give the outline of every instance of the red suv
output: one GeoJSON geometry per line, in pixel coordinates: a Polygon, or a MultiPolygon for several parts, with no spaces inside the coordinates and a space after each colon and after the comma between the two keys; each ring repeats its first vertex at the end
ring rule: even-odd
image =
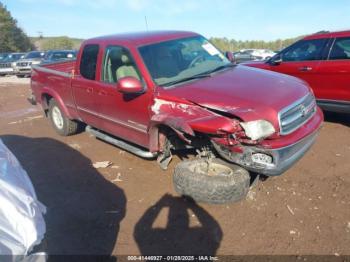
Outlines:
{"type": "Polygon", "coordinates": [[[263,62],[253,62],[245,63],[245,65],[278,72],[291,75],[305,80],[312,88],[315,94],[318,104],[325,110],[330,111],[350,113],[350,31],[344,31],[340,32],[327,32],[317,33],[306,37],[286,48],[267,61],[263,62]]]}

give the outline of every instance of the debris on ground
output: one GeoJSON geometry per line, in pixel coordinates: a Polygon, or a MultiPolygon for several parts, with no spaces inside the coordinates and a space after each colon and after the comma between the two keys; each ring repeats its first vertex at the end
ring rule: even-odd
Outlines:
{"type": "Polygon", "coordinates": [[[292,215],[295,215],[293,211],[289,205],[287,205],[287,208],[292,215]]]}
{"type": "Polygon", "coordinates": [[[105,168],[113,164],[112,163],[111,161],[100,161],[102,162],[97,162],[93,163],[93,167],[97,169],[100,168],[105,168]]]}
{"type": "Polygon", "coordinates": [[[111,166],[111,168],[115,169],[119,169],[120,167],[116,165],[112,165],[114,166],[111,166]]]}
{"type": "Polygon", "coordinates": [[[115,182],[122,182],[123,180],[119,177],[121,177],[121,173],[118,173],[116,178],[112,180],[113,184],[115,182]]]}
{"type": "Polygon", "coordinates": [[[81,146],[80,145],[76,143],[71,143],[73,144],[69,144],[70,147],[77,150],[81,149],[81,146]]]}
{"type": "Polygon", "coordinates": [[[254,190],[250,190],[248,193],[246,198],[249,200],[254,201],[256,201],[256,194],[257,194],[254,190]]]}

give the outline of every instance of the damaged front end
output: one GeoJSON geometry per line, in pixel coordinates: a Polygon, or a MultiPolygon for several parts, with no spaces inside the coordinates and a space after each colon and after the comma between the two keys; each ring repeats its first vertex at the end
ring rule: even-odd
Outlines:
{"type": "Polygon", "coordinates": [[[151,139],[151,148],[155,151],[160,152],[158,162],[165,170],[171,159],[171,149],[193,148],[198,150],[200,156],[208,156],[202,152],[213,152],[228,161],[239,165],[250,171],[270,176],[280,175],[300,159],[311,146],[315,140],[319,126],[322,121],[321,116],[309,130],[308,134],[278,146],[266,145],[265,141],[270,141],[279,140],[286,141],[279,133],[278,127],[266,120],[250,120],[256,116],[248,117],[249,121],[246,122],[242,120],[244,113],[248,115],[257,114],[252,110],[248,109],[226,108],[222,110],[205,105],[201,105],[185,100],[176,100],[156,98],[154,104],[151,109],[153,113],[150,129],[151,139]],[[168,135],[167,131],[162,130],[161,126],[165,126],[182,141],[182,147],[172,139],[168,139],[168,135]]]}

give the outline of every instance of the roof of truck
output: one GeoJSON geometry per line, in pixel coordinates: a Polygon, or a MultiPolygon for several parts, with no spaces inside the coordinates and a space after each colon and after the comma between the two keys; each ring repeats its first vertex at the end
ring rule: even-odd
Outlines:
{"type": "Polygon", "coordinates": [[[350,37],[350,30],[346,30],[344,31],[333,31],[335,32],[324,31],[318,32],[305,37],[304,40],[318,39],[323,38],[327,38],[344,37],[350,37]]]}
{"type": "Polygon", "coordinates": [[[143,32],[124,33],[112,35],[102,36],[90,39],[84,42],[104,42],[108,43],[109,42],[127,42],[136,46],[145,45],[174,39],[195,36],[199,35],[197,33],[185,31],[147,31],[143,32]]]}

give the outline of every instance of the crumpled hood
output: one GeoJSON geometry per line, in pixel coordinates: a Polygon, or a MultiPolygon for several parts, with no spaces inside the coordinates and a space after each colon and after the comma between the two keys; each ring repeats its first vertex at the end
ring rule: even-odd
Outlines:
{"type": "Polygon", "coordinates": [[[260,119],[264,119],[269,121],[278,129],[278,112],[292,103],[306,95],[309,91],[309,87],[303,81],[293,77],[269,71],[243,66],[237,66],[235,67],[218,73],[210,77],[198,80],[171,88],[163,91],[166,95],[184,99],[210,109],[226,112],[238,117],[245,121],[250,121],[260,119]]]}

